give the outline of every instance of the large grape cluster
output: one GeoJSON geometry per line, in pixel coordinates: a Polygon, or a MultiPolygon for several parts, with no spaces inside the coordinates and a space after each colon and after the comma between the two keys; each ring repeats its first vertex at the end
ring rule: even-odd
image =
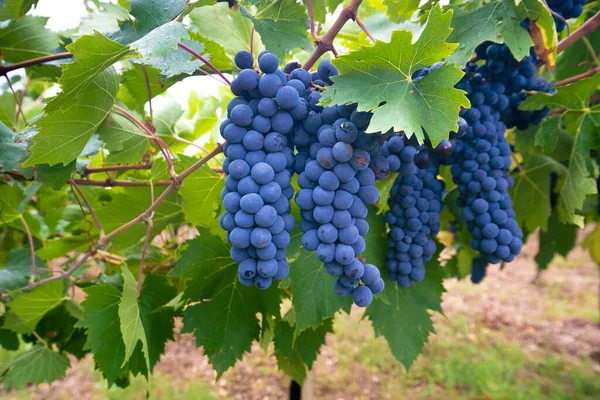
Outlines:
{"type": "Polygon", "coordinates": [[[370,227],[365,219],[367,215],[367,205],[375,203],[380,195],[374,184],[376,179],[375,174],[369,167],[372,158],[364,145],[373,143],[371,139],[366,139],[367,134],[345,116],[352,117],[354,110],[347,106],[336,107],[331,110],[321,110],[321,125],[317,129],[317,141],[311,146],[308,160],[298,180],[301,189],[296,196],[296,203],[301,210],[300,228],[304,233],[302,240],[303,247],[310,251],[315,251],[319,260],[323,262],[330,275],[338,277],[333,288],[340,295],[352,295],[354,303],[364,307],[371,303],[373,294],[378,294],[383,290],[384,284],[376,267],[369,264],[365,264],[356,257],[365,250],[364,236],[370,227]],[[339,116],[330,125],[322,116],[331,114],[339,116]]]}
{"type": "Polygon", "coordinates": [[[412,282],[419,282],[423,280],[425,275],[424,262],[429,261],[435,252],[436,246],[432,238],[439,232],[440,228],[439,214],[443,206],[442,195],[445,188],[444,182],[436,177],[439,169],[439,162],[429,162],[425,168],[419,168],[415,165],[415,161],[418,149],[402,136],[392,136],[382,148],[382,154],[390,153],[398,158],[400,164],[398,168],[393,168],[399,173],[392,187],[388,201],[390,210],[386,212],[385,218],[389,228],[387,239],[386,265],[389,279],[396,282],[402,287],[409,287],[412,282]]]}
{"type": "Polygon", "coordinates": [[[262,76],[253,68],[254,61],[250,53],[243,51],[236,54],[235,61],[241,71],[231,84],[231,90],[237,97],[231,100],[227,108],[228,117],[221,125],[221,135],[227,142],[224,147],[225,159],[223,169],[227,176],[222,194],[223,204],[226,211],[220,218],[221,227],[227,231],[227,239],[232,244],[231,258],[238,263],[239,281],[246,286],[253,285],[261,289],[269,288],[273,279],[282,280],[289,272],[286,256],[286,248],[290,241],[290,232],[294,225],[294,220],[290,213],[290,200],[295,192],[291,184],[291,170],[293,162],[293,152],[288,143],[288,135],[293,129],[292,111],[301,101],[296,89],[286,86],[287,76],[278,69],[279,60],[270,52],[262,52],[258,60],[262,76]]]}
{"type": "Polygon", "coordinates": [[[466,68],[468,74],[472,72],[471,79],[462,83],[459,87],[468,91],[470,85],[480,83],[478,93],[473,96],[471,105],[475,108],[481,108],[485,112],[497,111],[502,121],[509,128],[515,127],[525,130],[530,123],[539,124],[548,113],[548,108],[532,111],[518,110],[519,105],[527,98],[527,92],[533,91],[550,93],[554,90],[553,84],[545,81],[545,79],[536,76],[536,67],[537,57],[532,47],[529,56],[524,57],[521,61],[517,61],[506,44],[498,44],[491,42],[485,42],[477,47],[475,51],[478,59],[485,62],[480,65],[469,63],[466,68]]]}
{"type": "MultiPolygon", "coordinates": [[[[547,4],[551,10],[559,14],[565,19],[576,18],[580,16],[583,12],[584,6],[587,2],[587,0],[547,0],[547,4]]],[[[565,29],[566,26],[564,21],[554,16],[557,31],[560,32],[565,29]]]]}
{"type": "Polygon", "coordinates": [[[522,233],[516,221],[511,199],[508,190],[515,183],[509,173],[511,162],[511,148],[505,137],[506,126],[501,120],[501,111],[505,109],[506,96],[500,98],[499,83],[483,79],[477,69],[468,71],[458,87],[467,91],[472,107],[461,111],[461,116],[468,124],[465,135],[457,140],[454,153],[448,160],[452,165],[451,169],[453,181],[457,184],[460,196],[456,204],[463,208],[462,214],[473,237],[471,245],[475,250],[479,251],[488,263],[510,262],[520,253],[522,246],[522,233]]]}

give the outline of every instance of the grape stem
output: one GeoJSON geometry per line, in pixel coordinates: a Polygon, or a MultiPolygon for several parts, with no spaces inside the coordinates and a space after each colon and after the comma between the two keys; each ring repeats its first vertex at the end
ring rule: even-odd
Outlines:
{"type": "Polygon", "coordinates": [[[364,24],[359,15],[357,15],[355,19],[355,21],[358,25],[365,33],[374,44],[376,42],[376,38],[372,35],[368,29],[364,24]]]}
{"type": "Polygon", "coordinates": [[[340,14],[327,33],[321,37],[309,59],[303,64],[302,69],[309,70],[312,68],[322,55],[329,51],[336,53],[333,45],[333,41],[346,23],[350,20],[356,20],[358,13],[358,8],[362,2],[362,0],[351,0],[349,4],[345,7],[343,9],[340,14]]]}
{"type": "Polygon", "coordinates": [[[72,178],[69,183],[70,183],[77,193],[82,199],[91,215],[94,220],[97,227],[100,233],[100,237],[104,237],[104,231],[102,226],[90,203],[81,189],[78,185],[76,181],[72,178]]]}
{"type": "Polygon", "coordinates": [[[176,177],[162,193],[157,199],[153,201],[149,208],[137,217],[102,237],[68,270],[61,274],[50,277],[40,281],[31,283],[21,289],[25,291],[30,290],[50,282],[65,279],[69,279],[77,269],[83,265],[98,249],[108,244],[111,239],[117,235],[140,223],[145,222],[162,202],[173,192],[179,188],[184,180],[194,172],[207,163],[211,159],[223,151],[223,144],[217,144],[216,148],[207,155],[192,165],[176,177]]]}
{"type": "MultiPolygon", "coordinates": [[[[144,242],[140,259],[140,264],[138,272],[137,283],[137,297],[139,298],[141,292],[141,288],[143,275],[144,264],[148,246],[150,241],[151,234],[153,229],[153,220],[154,212],[152,212],[148,218],[144,221],[147,223],[147,230],[144,242]]],[[[154,203],[155,199],[154,191],[154,187],[150,181],[151,203],[154,203]]]]}
{"type": "Polygon", "coordinates": [[[306,0],[308,13],[309,14],[310,28],[311,35],[314,41],[315,45],[319,45],[317,44],[321,42],[321,37],[316,33],[315,24],[314,14],[311,0],[306,0]]]}
{"type": "Polygon", "coordinates": [[[152,99],[152,95],[151,86],[146,66],[143,62],[141,65],[146,85],[149,107],[149,111],[150,121],[154,120],[153,119],[152,99]]]}
{"type": "Polygon", "coordinates": [[[8,76],[4,75],[8,84],[9,88],[13,95],[15,101],[18,108],[17,114],[15,118],[15,125],[17,124],[18,120],[19,113],[20,113],[22,117],[25,124],[27,124],[27,121],[24,113],[22,109],[21,103],[15,92],[8,76]]]}
{"type": "Polygon", "coordinates": [[[179,41],[178,46],[192,55],[197,58],[205,64],[217,74],[229,85],[230,85],[230,81],[223,75],[223,73],[207,60],[202,56],[198,53],[184,44],[180,42],[179,41]]]}
{"type": "Polygon", "coordinates": [[[31,231],[28,224],[23,215],[19,215],[19,218],[24,227],[25,231],[29,244],[30,255],[31,265],[31,270],[30,283],[35,282],[36,267],[35,252],[35,248],[33,239],[31,231]]]}
{"type": "Polygon", "coordinates": [[[563,80],[555,82],[554,86],[559,87],[571,84],[583,79],[590,77],[594,75],[599,72],[600,72],[600,67],[595,67],[581,74],[567,78],[563,80]]]}
{"type": "Polygon", "coordinates": [[[593,16],[593,17],[588,20],[576,30],[566,38],[559,42],[557,49],[557,53],[561,53],[563,51],[575,42],[581,38],[595,31],[600,25],[600,11],[593,16]]]}
{"type": "Polygon", "coordinates": [[[164,157],[168,165],[169,174],[173,180],[176,178],[176,174],[173,163],[169,154],[169,150],[167,144],[144,124],[136,118],[126,110],[114,104],[113,107],[116,111],[124,116],[139,127],[141,129],[156,143],[164,157]]]}

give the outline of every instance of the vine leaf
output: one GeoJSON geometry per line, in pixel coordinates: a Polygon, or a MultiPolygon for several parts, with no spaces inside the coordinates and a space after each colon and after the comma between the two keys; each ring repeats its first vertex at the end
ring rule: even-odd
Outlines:
{"type": "Polygon", "coordinates": [[[0,29],[0,40],[3,60],[13,63],[15,63],[52,54],[59,45],[58,35],[44,28],[49,18],[33,16],[26,16],[16,21],[11,23],[5,28],[0,29]]]}
{"type": "Polygon", "coordinates": [[[197,225],[208,227],[215,225],[218,221],[216,214],[216,205],[220,204],[220,195],[221,191],[224,186],[224,177],[212,171],[205,165],[194,172],[190,177],[186,179],[185,184],[180,190],[182,198],[182,208],[188,222],[197,225]]]}
{"type": "Polygon", "coordinates": [[[37,5],[39,0],[3,0],[0,4],[1,8],[0,9],[0,21],[9,19],[14,20],[18,20],[24,16],[33,6],[37,5]]]}
{"type": "MultiPolygon", "coordinates": [[[[10,253],[6,262],[0,269],[0,291],[5,292],[26,286],[31,276],[31,257],[28,249],[17,249],[10,253]]],[[[36,268],[45,270],[46,266],[42,259],[36,256],[36,268]]]]}
{"type": "Polygon", "coordinates": [[[426,263],[426,271],[425,280],[408,288],[401,288],[397,284],[386,279],[386,285],[384,293],[389,301],[389,305],[376,295],[373,302],[367,309],[365,314],[372,322],[376,337],[382,336],[386,339],[395,358],[408,369],[422,351],[423,347],[428,341],[429,334],[434,332],[430,311],[442,312],[441,305],[442,295],[445,291],[442,282],[444,273],[437,259],[439,253],[436,253],[430,262],[426,263]]]}
{"type": "Polygon", "coordinates": [[[186,6],[186,0],[131,0],[131,9],[130,14],[135,17],[135,27],[138,32],[144,35],[156,28],[167,23],[182,12],[186,6]]]}
{"type": "Polygon", "coordinates": [[[319,327],[326,320],[333,317],[338,311],[342,310],[349,314],[352,303],[351,297],[338,296],[333,289],[334,283],[336,278],[329,275],[321,261],[317,258],[315,253],[301,248],[302,233],[297,226],[292,233],[291,243],[288,247],[288,254],[297,254],[296,259],[290,263],[290,275],[294,284],[292,290],[293,295],[292,302],[296,314],[295,335],[299,336],[306,329],[319,327]]]}
{"type": "Polygon", "coordinates": [[[4,386],[5,390],[12,388],[20,388],[32,383],[36,385],[45,382],[50,383],[64,376],[70,364],[69,358],[64,354],[58,353],[51,350],[51,349],[39,344],[20,354],[15,357],[4,371],[8,370],[4,379],[4,386]]]}
{"type": "Polygon", "coordinates": [[[221,239],[212,235],[205,228],[200,228],[200,237],[188,242],[188,247],[183,253],[171,275],[192,278],[187,282],[185,295],[203,301],[187,308],[184,313],[184,333],[194,332],[197,346],[203,346],[204,352],[217,372],[218,377],[242,358],[243,354],[250,351],[252,342],[260,338],[260,327],[257,313],[274,314],[279,313],[279,291],[274,283],[267,291],[242,286],[237,277],[237,264],[231,260],[228,247],[221,239]]]}
{"type": "Polygon", "coordinates": [[[108,381],[109,387],[120,377],[125,370],[122,366],[125,355],[125,346],[121,332],[119,317],[119,304],[121,300],[121,292],[116,288],[108,283],[104,283],[84,289],[87,296],[81,305],[83,309],[83,320],[79,322],[77,326],[86,329],[87,339],[87,347],[92,350],[96,364],[108,381]]]}
{"type": "MultiPolygon", "coordinates": [[[[17,111],[16,103],[14,98],[12,94],[8,91],[4,91],[0,96],[0,121],[3,131],[5,128],[11,128],[7,130],[11,133],[11,137],[15,133],[10,129],[15,129],[17,128],[15,120],[17,111]]],[[[4,135],[2,133],[2,138],[4,135]]]]}
{"type": "Polygon", "coordinates": [[[293,0],[279,0],[269,3],[265,3],[259,8],[254,16],[244,6],[240,10],[242,15],[252,21],[255,29],[259,34],[266,48],[267,48],[279,57],[283,57],[288,51],[299,48],[304,49],[309,49],[313,46],[308,37],[306,31],[309,25],[304,5],[293,0]]]}
{"type": "Polygon", "coordinates": [[[74,62],[62,65],[63,72],[59,81],[62,91],[48,102],[45,108],[47,114],[74,108],[72,104],[84,101],[86,88],[93,83],[98,83],[97,76],[117,62],[132,57],[136,57],[137,53],[126,46],[111,40],[97,31],[92,35],[85,35],[66,47],[74,58],[74,62]]]}
{"type": "Polygon", "coordinates": [[[123,265],[122,270],[123,284],[123,288],[119,305],[118,310],[121,331],[125,347],[125,356],[121,367],[125,366],[129,360],[139,342],[141,342],[147,369],[150,370],[148,344],[140,314],[140,309],[137,300],[137,282],[127,265],[123,265]]]}
{"type": "Polygon", "coordinates": [[[26,151],[27,145],[25,142],[19,142],[14,140],[18,138],[13,131],[4,124],[0,122],[0,172],[15,170],[19,169],[19,160],[26,151]]]}
{"type": "Polygon", "coordinates": [[[145,133],[133,122],[118,113],[112,113],[101,125],[98,131],[99,137],[104,143],[105,148],[110,152],[106,160],[107,163],[129,165],[140,162],[147,150],[150,144],[149,139],[145,133]]]}
{"type": "Polygon", "coordinates": [[[388,0],[384,0],[384,4],[387,8],[386,14],[391,22],[400,22],[404,21],[409,20],[412,16],[419,8],[420,0],[410,0],[404,1],[388,0]]]}
{"type": "Polygon", "coordinates": [[[530,22],[530,29],[532,40],[533,38],[536,53],[543,62],[547,64],[548,69],[552,69],[556,62],[556,50],[558,43],[558,36],[555,27],[554,19],[549,9],[543,0],[523,0],[519,5],[519,10],[521,13],[521,19],[529,18],[533,22],[530,22]]]}
{"type": "Polygon", "coordinates": [[[15,184],[10,185],[8,184],[0,184],[0,208],[2,217],[0,220],[3,224],[10,222],[18,218],[21,214],[19,207],[20,203],[25,199],[25,195],[19,186],[15,184]]]}
{"type": "MultiPolygon", "coordinates": [[[[559,255],[566,257],[575,244],[578,229],[575,225],[569,224],[566,225],[561,222],[557,213],[553,213],[549,218],[546,231],[540,231],[539,236],[539,251],[535,258],[539,270],[544,270],[549,266],[555,255],[559,255]]],[[[584,240],[583,247],[587,246],[584,240]]]]}
{"type": "Polygon", "coordinates": [[[459,8],[455,8],[456,14],[451,22],[454,30],[448,39],[453,42],[461,43],[458,49],[448,60],[463,66],[467,63],[477,45],[485,41],[492,41],[507,44],[516,59],[521,59],[529,54],[530,48],[534,44],[529,33],[521,27],[520,23],[523,19],[523,14],[513,0],[492,1],[471,12],[464,12],[459,8]]]}
{"type": "Polygon", "coordinates": [[[57,280],[38,287],[28,292],[23,293],[17,296],[9,305],[9,310],[6,314],[4,328],[9,329],[22,334],[29,333],[34,330],[37,324],[43,317],[46,313],[59,306],[63,301],[67,299],[63,294],[64,284],[63,280],[57,280]]]}
{"type": "Polygon", "coordinates": [[[532,232],[539,227],[542,231],[546,231],[548,226],[548,218],[552,212],[552,208],[550,200],[550,178],[552,171],[563,176],[566,172],[566,168],[559,162],[548,156],[523,154],[525,158],[514,176],[515,183],[510,192],[519,225],[525,227],[528,231],[532,232]]]}
{"type": "Polygon", "coordinates": [[[73,104],[62,112],[46,114],[37,122],[39,133],[34,136],[32,140],[34,144],[31,148],[31,155],[22,166],[28,166],[45,163],[51,166],[61,163],[66,165],[74,161],[85,148],[88,142],[108,113],[114,103],[118,90],[119,78],[113,67],[95,76],[85,91],[81,93],[78,102],[73,104]]]}
{"type": "Polygon", "coordinates": [[[321,105],[357,103],[360,111],[374,111],[368,132],[404,131],[408,136],[415,135],[421,143],[425,140],[424,130],[435,147],[441,140],[448,138],[449,132],[457,130],[458,116],[461,107],[470,107],[464,91],[453,88],[464,74],[457,66],[446,64],[417,81],[411,79],[413,73],[450,55],[458,45],[445,42],[451,32],[450,23],[452,11],[443,13],[439,7],[434,7],[420,36],[413,44],[413,32],[403,31],[393,31],[390,43],[376,42],[374,46],[364,48],[332,60],[341,74],[332,78],[334,84],[325,91],[321,101],[321,105]]]}

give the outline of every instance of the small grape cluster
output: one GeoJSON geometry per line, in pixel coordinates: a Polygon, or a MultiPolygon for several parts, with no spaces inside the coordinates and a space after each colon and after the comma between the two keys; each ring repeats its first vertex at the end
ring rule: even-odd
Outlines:
{"type": "MultiPolygon", "coordinates": [[[[331,124],[322,124],[317,132],[318,141],[311,146],[310,157],[298,180],[301,189],[296,196],[296,203],[301,210],[300,228],[304,233],[302,240],[303,247],[310,251],[315,251],[319,260],[323,262],[328,273],[337,277],[334,288],[339,295],[352,295],[355,304],[364,307],[371,303],[373,294],[379,294],[385,286],[377,268],[370,264],[365,264],[356,257],[365,250],[366,243],[363,237],[368,231],[369,225],[365,219],[367,215],[367,205],[375,203],[379,197],[379,193],[375,186],[375,174],[369,167],[371,159],[370,154],[361,145],[368,141],[360,137],[368,135],[347,118],[340,117],[331,124]]],[[[349,110],[340,110],[348,115],[349,110]]]]}
{"type": "MultiPolygon", "coordinates": [[[[547,0],[547,4],[550,9],[560,15],[565,19],[576,18],[580,16],[583,12],[584,6],[587,2],[587,0],[547,0]]],[[[566,26],[564,21],[554,16],[557,31],[560,32],[564,30],[566,26]]]]}
{"type": "Polygon", "coordinates": [[[397,282],[402,287],[409,287],[412,282],[419,282],[423,280],[425,275],[424,262],[429,261],[435,252],[436,245],[432,238],[440,231],[440,222],[439,215],[443,206],[442,197],[445,186],[444,182],[436,178],[439,168],[439,162],[429,162],[425,168],[419,168],[415,163],[419,149],[402,135],[389,138],[382,148],[382,154],[398,158],[399,167],[392,170],[400,172],[392,187],[388,201],[390,210],[385,213],[385,218],[388,225],[386,263],[389,279],[397,282]]]}
{"type": "Polygon", "coordinates": [[[481,73],[476,69],[468,72],[457,87],[466,91],[473,108],[461,110],[461,116],[468,124],[465,135],[456,141],[456,147],[454,153],[446,162],[453,164],[451,168],[454,183],[457,184],[460,195],[456,204],[463,209],[462,214],[473,237],[471,245],[475,250],[480,251],[487,263],[511,262],[521,251],[523,235],[516,221],[511,199],[508,190],[515,183],[509,172],[511,161],[511,149],[505,137],[506,126],[501,120],[507,97],[500,97],[497,90],[498,82],[490,82],[481,78],[481,73]]]}
{"type": "Polygon", "coordinates": [[[471,274],[471,280],[473,284],[478,284],[482,282],[486,275],[488,265],[487,261],[485,257],[478,257],[473,259],[472,263],[471,274]]]}
{"type": "Polygon", "coordinates": [[[529,111],[519,110],[519,106],[527,97],[530,91],[550,93],[554,90],[553,84],[540,77],[536,77],[536,68],[537,56],[533,48],[530,49],[530,55],[525,57],[521,61],[517,61],[506,44],[498,44],[491,42],[484,42],[476,48],[475,52],[478,59],[485,62],[480,65],[469,63],[466,67],[466,71],[471,77],[469,81],[464,81],[459,87],[469,92],[469,85],[476,84],[479,90],[471,98],[473,108],[482,108],[485,112],[490,106],[500,114],[502,122],[509,128],[515,127],[525,130],[530,123],[539,124],[549,111],[547,107],[540,110],[529,111]]]}
{"type": "Polygon", "coordinates": [[[223,166],[226,177],[222,197],[225,211],[220,220],[221,227],[227,231],[227,239],[232,245],[231,258],[238,263],[239,281],[246,286],[254,285],[261,289],[269,288],[273,279],[282,280],[289,272],[286,256],[286,248],[290,241],[290,232],[295,224],[290,212],[290,200],[295,192],[291,184],[291,170],[293,163],[293,151],[289,144],[287,135],[294,127],[291,112],[301,101],[295,89],[284,86],[287,80],[286,75],[278,69],[279,61],[276,56],[268,52],[261,53],[258,60],[261,76],[253,69],[254,61],[251,53],[243,51],[236,54],[235,61],[241,71],[231,84],[231,91],[238,96],[230,101],[227,108],[227,118],[220,126],[221,136],[228,141],[224,147],[225,160],[223,166]]]}

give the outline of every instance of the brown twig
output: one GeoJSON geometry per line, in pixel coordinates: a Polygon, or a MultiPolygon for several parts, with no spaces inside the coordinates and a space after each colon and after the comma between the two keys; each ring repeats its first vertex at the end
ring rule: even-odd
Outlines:
{"type": "Polygon", "coordinates": [[[576,82],[582,79],[593,76],[594,75],[599,72],[600,72],[600,67],[596,67],[589,70],[584,73],[571,77],[565,79],[560,81],[555,82],[554,86],[559,87],[571,84],[576,82]]]}
{"type": "Polygon", "coordinates": [[[30,249],[31,270],[30,283],[33,283],[35,280],[36,271],[35,248],[33,239],[31,231],[28,224],[23,216],[24,215],[19,215],[19,218],[25,228],[25,232],[28,239],[30,249]]]}
{"type": "Polygon", "coordinates": [[[572,44],[581,38],[595,31],[600,25],[600,11],[593,16],[593,17],[588,20],[570,35],[558,43],[557,53],[560,53],[570,46],[572,44]]]}
{"type": "Polygon", "coordinates": [[[6,75],[4,75],[8,84],[9,88],[13,95],[17,108],[17,115],[15,121],[15,125],[18,121],[18,114],[20,113],[26,125],[27,121],[22,109],[19,99],[16,94],[10,81],[10,78],[6,75]]]}
{"type": "Polygon", "coordinates": [[[321,40],[320,36],[316,33],[315,26],[315,22],[313,9],[311,0],[306,0],[308,13],[309,14],[310,28],[311,35],[314,41],[315,45],[316,45],[321,42],[321,40]]]}
{"type": "Polygon", "coordinates": [[[329,30],[320,40],[316,45],[315,49],[309,58],[304,64],[302,68],[309,70],[317,61],[324,54],[328,51],[334,51],[333,42],[334,39],[343,27],[347,21],[356,19],[358,8],[362,2],[362,0],[351,0],[349,4],[343,9],[338,17],[329,30]]]}
{"type": "Polygon", "coordinates": [[[100,237],[104,236],[104,231],[100,222],[92,207],[87,198],[81,189],[78,185],[76,181],[72,178],[69,182],[82,199],[91,215],[100,233],[100,237]]]}
{"type": "MultiPolygon", "coordinates": [[[[19,97],[19,99],[17,103],[18,110],[20,110],[21,114],[23,113],[22,109],[23,103],[30,80],[26,80],[23,88],[19,97]]],[[[15,119],[15,126],[19,125],[18,124],[19,118],[19,113],[17,113],[15,119]]],[[[24,120],[24,123],[27,124],[27,120],[24,120]]]]}
{"type": "MultiPolygon", "coordinates": [[[[153,227],[153,217],[154,213],[153,211],[146,220],[147,225],[147,230],[144,242],[140,259],[140,264],[138,272],[137,285],[137,297],[139,297],[141,292],[142,279],[143,275],[144,263],[153,227]]],[[[150,185],[151,195],[151,203],[154,203],[155,199],[154,192],[154,188],[152,184],[150,185]]]]}
{"type": "Polygon", "coordinates": [[[107,172],[118,171],[139,170],[143,170],[152,169],[152,163],[148,163],[146,164],[122,165],[108,166],[104,167],[92,168],[86,168],[83,175],[90,175],[88,174],[107,172]]]}
{"type": "MultiPolygon", "coordinates": [[[[113,180],[109,179],[105,180],[78,179],[73,180],[77,184],[81,186],[111,187],[142,187],[149,186],[148,182],[144,181],[117,180],[113,180]]],[[[170,180],[160,180],[153,183],[156,186],[168,186],[173,182],[170,180]]],[[[67,182],[70,183],[70,181],[67,182]]]]}
{"type": "Polygon", "coordinates": [[[136,118],[126,110],[116,105],[112,105],[114,109],[142,129],[150,138],[154,140],[164,157],[168,165],[168,171],[170,176],[174,181],[176,174],[172,160],[170,156],[168,147],[164,141],[153,132],[144,124],[136,118]]]}
{"type": "Polygon", "coordinates": [[[210,68],[222,78],[229,85],[230,85],[230,81],[223,75],[223,73],[207,60],[202,56],[198,53],[184,44],[180,42],[179,41],[178,46],[200,60],[210,68]]]}
{"type": "Polygon", "coordinates": [[[143,62],[141,65],[146,85],[149,107],[149,113],[150,119],[152,122],[153,118],[152,99],[152,97],[151,86],[146,66],[143,62]]]}
{"type": "Polygon", "coordinates": [[[23,68],[36,65],[42,64],[46,62],[68,58],[72,57],[71,53],[67,52],[52,54],[51,55],[35,58],[17,63],[6,65],[0,65],[0,75],[5,75],[9,72],[23,68]]]}
{"type": "Polygon", "coordinates": [[[365,33],[374,44],[376,42],[376,38],[372,35],[368,29],[364,24],[361,19],[359,15],[357,15],[355,19],[355,21],[357,24],[365,33]]]}
{"type": "Polygon", "coordinates": [[[223,144],[218,144],[216,148],[200,160],[195,163],[176,177],[157,199],[142,214],[104,236],[97,241],[95,245],[86,252],[81,259],[74,264],[67,272],[27,285],[21,290],[29,290],[47,283],[53,281],[64,279],[68,279],[96,250],[106,245],[113,237],[146,220],[169,195],[180,187],[183,180],[205,164],[211,159],[223,151],[223,144]]]}

